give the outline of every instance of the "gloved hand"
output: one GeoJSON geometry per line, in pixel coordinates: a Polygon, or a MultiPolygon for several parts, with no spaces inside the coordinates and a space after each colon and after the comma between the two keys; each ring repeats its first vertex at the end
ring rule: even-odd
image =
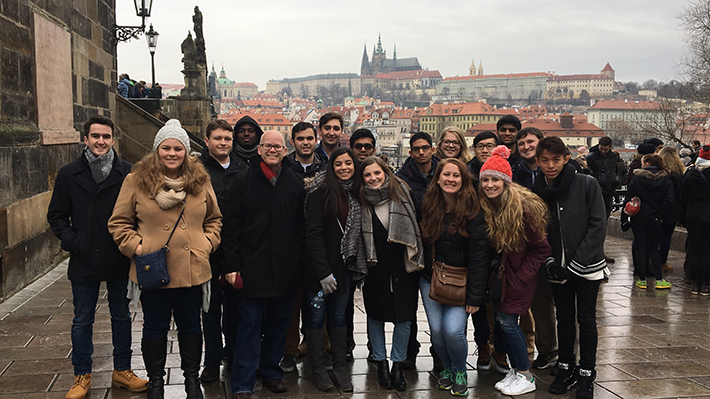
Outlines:
{"type": "Polygon", "coordinates": [[[322,289],[325,294],[330,294],[334,292],[337,288],[337,283],[332,273],[331,274],[324,278],[325,279],[320,280],[320,282],[322,289]]]}
{"type": "Polygon", "coordinates": [[[623,232],[625,232],[631,229],[631,225],[629,221],[622,221],[620,225],[621,228],[623,232]]]}
{"type": "Polygon", "coordinates": [[[566,283],[570,276],[570,272],[566,269],[557,264],[553,257],[548,257],[545,263],[545,267],[547,271],[548,275],[548,281],[552,283],[562,284],[566,283]]]}

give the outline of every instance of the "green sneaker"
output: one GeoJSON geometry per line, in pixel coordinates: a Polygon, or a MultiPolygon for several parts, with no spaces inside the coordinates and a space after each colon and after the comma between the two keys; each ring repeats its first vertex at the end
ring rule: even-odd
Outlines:
{"type": "Polygon", "coordinates": [[[672,285],[671,284],[671,283],[664,279],[660,280],[662,281],[656,281],[655,284],[655,289],[670,289],[672,285]]]}
{"type": "Polygon", "coordinates": [[[467,375],[466,371],[456,371],[455,374],[455,381],[450,391],[452,395],[457,396],[468,396],[469,393],[467,381],[467,375]]]}
{"type": "Polygon", "coordinates": [[[437,381],[437,388],[444,390],[449,390],[453,387],[454,374],[449,367],[440,372],[439,377],[437,381]]]}
{"type": "Polygon", "coordinates": [[[635,286],[643,290],[647,289],[647,284],[646,280],[640,280],[640,279],[636,281],[635,286]]]}

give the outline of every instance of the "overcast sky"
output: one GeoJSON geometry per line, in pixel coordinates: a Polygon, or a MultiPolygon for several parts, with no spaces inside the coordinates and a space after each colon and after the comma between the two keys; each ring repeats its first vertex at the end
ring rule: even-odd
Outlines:
{"type": "MultiPolygon", "coordinates": [[[[364,43],[370,57],[379,33],[389,59],[396,43],[398,58],[417,57],[424,69],[439,70],[443,77],[467,75],[472,59],[478,64],[483,61],[484,74],[534,72],[554,72],[558,74],[598,73],[608,61],[616,71],[616,80],[644,82],[649,79],[664,81],[681,78],[678,65],[684,50],[683,33],[677,16],[687,4],[688,0],[599,0],[591,2],[562,0],[531,1],[517,0],[375,1],[267,0],[261,1],[191,0],[154,0],[150,21],[160,35],[155,56],[156,80],[161,83],[183,83],[180,44],[193,27],[192,18],[194,6],[199,6],[204,18],[204,34],[209,65],[214,64],[218,73],[223,64],[229,78],[238,82],[253,82],[263,91],[268,80],[325,73],[359,73],[364,43]]],[[[150,81],[150,58],[145,38],[118,44],[118,73],[127,72],[133,79],[150,81]]],[[[131,1],[121,0],[117,2],[117,25],[140,25],[131,1]]]]}

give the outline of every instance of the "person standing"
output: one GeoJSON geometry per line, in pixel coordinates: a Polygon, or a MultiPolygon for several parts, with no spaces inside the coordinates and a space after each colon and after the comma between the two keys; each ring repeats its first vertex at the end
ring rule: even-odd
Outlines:
{"type": "Polygon", "coordinates": [[[488,230],[488,235],[494,249],[503,256],[503,264],[505,277],[504,296],[499,300],[494,301],[496,309],[495,342],[501,344],[503,351],[509,356],[511,368],[504,378],[494,386],[505,395],[516,396],[536,390],[535,379],[530,372],[530,366],[525,335],[519,321],[520,315],[527,315],[535,294],[538,278],[538,271],[550,253],[550,247],[545,237],[548,211],[546,205],[539,197],[520,185],[513,183],[513,173],[506,159],[509,154],[508,147],[498,146],[481,170],[479,192],[488,230]]]}
{"type": "Polygon", "coordinates": [[[429,186],[422,205],[422,217],[421,228],[425,246],[425,267],[419,282],[422,299],[430,327],[432,343],[444,366],[437,381],[437,388],[444,390],[449,390],[453,396],[468,396],[468,390],[466,357],[468,353],[468,343],[466,337],[466,327],[468,315],[478,312],[484,300],[492,250],[487,235],[487,228],[471,176],[464,163],[454,158],[443,160],[438,164],[433,178],[434,183],[429,186]],[[467,272],[465,304],[460,306],[448,305],[434,300],[429,297],[432,275],[432,260],[441,262],[449,266],[465,268],[467,272]]]}
{"type": "Polygon", "coordinates": [[[425,132],[419,132],[412,135],[410,139],[410,147],[409,156],[399,170],[396,172],[396,176],[402,179],[410,188],[412,196],[415,206],[419,207],[421,203],[428,186],[432,180],[438,162],[438,158],[434,157],[434,150],[431,136],[425,132]]]}
{"type": "Polygon", "coordinates": [[[303,246],[303,180],[285,158],[286,149],[283,134],[271,129],[263,134],[258,149],[259,157],[249,164],[249,168],[238,175],[230,187],[227,203],[223,210],[225,215],[222,271],[226,280],[232,285],[240,278],[244,284],[238,303],[237,338],[231,380],[231,388],[235,398],[250,398],[254,390],[257,368],[261,374],[263,386],[276,393],[285,392],[287,388],[283,379],[284,371],[278,366],[284,352],[286,333],[293,311],[297,282],[301,273],[300,259],[303,246]]]}
{"type": "Polygon", "coordinates": [[[499,143],[498,138],[495,133],[489,131],[485,131],[478,134],[474,139],[473,146],[474,144],[474,156],[468,163],[467,168],[477,181],[481,167],[490,156],[492,151],[499,143]]]}
{"type": "MultiPolygon", "coordinates": [[[[588,167],[592,172],[592,176],[596,178],[602,190],[606,213],[608,218],[612,211],[614,197],[618,181],[617,178],[617,172],[618,156],[612,150],[612,139],[606,136],[599,139],[599,143],[590,148],[590,153],[586,156],[586,160],[588,167]]],[[[606,256],[606,263],[614,263],[615,259],[606,256]]]]}
{"type": "Polygon", "coordinates": [[[454,126],[447,127],[442,131],[435,155],[439,159],[456,158],[467,164],[472,158],[468,150],[468,147],[462,130],[454,126]]]}
{"type": "Polygon", "coordinates": [[[67,399],[83,399],[90,390],[92,378],[93,326],[101,282],[105,281],[111,318],[114,369],[112,375],[112,386],[125,388],[135,392],[144,392],[147,388],[147,381],[136,376],[131,368],[131,318],[127,294],[129,259],[121,254],[106,226],[126,175],[130,172],[131,164],[119,158],[112,147],[114,143],[114,123],[104,116],[93,116],[84,125],[84,151],[76,160],[60,169],[57,176],[47,214],[47,219],[54,234],[61,242],[62,249],[70,252],[68,276],[71,283],[74,314],[71,331],[72,351],[72,363],[74,367],[74,383],[66,395],[67,399]]]}
{"type": "Polygon", "coordinates": [[[321,141],[315,151],[318,155],[327,160],[335,149],[340,148],[340,142],[343,132],[344,124],[342,116],[335,112],[328,112],[320,117],[319,122],[319,134],[321,137],[321,141]]]}
{"type": "Polygon", "coordinates": [[[518,117],[514,115],[505,115],[498,120],[496,125],[499,144],[504,145],[510,149],[511,154],[508,160],[514,173],[519,164],[521,158],[517,147],[516,134],[522,129],[522,125],[518,117]]]}
{"type": "Polygon", "coordinates": [[[177,327],[182,371],[185,378],[185,390],[189,399],[203,399],[198,376],[202,352],[202,334],[200,320],[200,309],[207,312],[209,304],[208,294],[211,275],[209,256],[219,247],[222,216],[208,174],[197,157],[191,156],[189,137],[177,119],[171,119],[156,133],[152,152],[143,157],[126,178],[107,226],[124,256],[138,256],[157,251],[169,240],[169,251],[166,256],[170,282],[162,288],[139,291],[135,261],[131,262],[129,297],[140,299],[144,315],[141,347],[149,379],[148,398],[162,399],[164,394],[164,381],[168,332],[173,318],[177,327]]]}
{"type": "Polygon", "coordinates": [[[376,152],[376,140],[370,129],[362,128],[354,131],[350,138],[350,147],[356,155],[359,163],[362,163],[367,157],[374,156],[376,152]]]}
{"type": "Polygon", "coordinates": [[[251,117],[247,115],[239,119],[234,126],[233,132],[236,143],[233,144],[233,151],[243,163],[249,164],[252,159],[259,158],[257,147],[263,134],[262,130],[256,121],[251,117]]]}
{"type": "Polygon", "coordinates": [[[699,149],[695,165],[687,170],[682,181],[680,192],[680,199],[685,209],[685,222],[688,232],[687,256],[691,274],[692,282],[691,294],[710,295],[710,253],[707,249],[708,242],[710,242],[710,145],[705,145],[699,149]]]}
{"type": "Polygon", "coordinates": [[[668,146],[661,149],[658,154],[661,158],[664,164],[666,170],[673,185],[674,193],[674,199],[673,204],[663,221],[661,229],[660,254],[661,258],[662,270],[667,271],[673,270],[673,266],[667,264],[672,238],[676,226],[681,219],[682,206],[680,202],[680,186],[686,169],[679,155],[677,147],[668,146]]]}
{"type": "Polygon", "coordinates": [[[360,172],[364,183],[360,191],[360,200],[363,205],[362,230],[366,258],[369,266],[363,292],[373,359],[378,365],[379,385],[385,389],[395,388],[403,392],[407,387],[403,372],[403,363],[407,358],[407,352],[412,322],[416,321],[419,271],[424,268],[423,245],[415,208],[406,184],[397,178],[381,158],[369,157],[361,165],[360,172]],[[385,321],[394,323],[391,357],[393,364],[390,372],[385,345],[385,321]]]}

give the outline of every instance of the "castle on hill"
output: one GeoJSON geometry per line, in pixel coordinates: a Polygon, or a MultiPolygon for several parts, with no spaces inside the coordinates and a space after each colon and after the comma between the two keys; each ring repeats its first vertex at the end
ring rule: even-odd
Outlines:
{"type": "Polygon", "coordinates": [[[393,58],[390,59],[386,57],[386,51],[383,49],[380,35],[378,35],[378,42],[372,54],[372,60],[369,59],[367,52],[366,45],[364,45],[360,76],[376,76],[380,74],[400,71],[419,70],[423,69],[416,57],[397,59],[396,44],[394,47],[393,58]]]}

